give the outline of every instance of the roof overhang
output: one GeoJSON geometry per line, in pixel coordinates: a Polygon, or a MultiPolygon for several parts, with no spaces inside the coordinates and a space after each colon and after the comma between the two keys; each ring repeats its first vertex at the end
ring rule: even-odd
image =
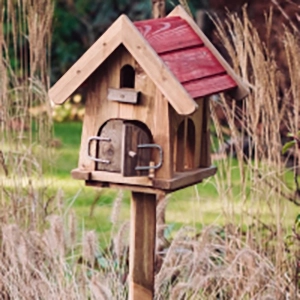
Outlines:
{"type": "Polygon", "coordinates": [[[181,5],[177,5],[174,9],[168,16],[169,17],[178,16],[185,20],[193,29],[197,35],[198,35],[205,45],[213,54],[231,77],[237,84],[237,87],[233,89],[229,92],[233,98],[237,100],[241,100],[245,98],[249,93],[249,89],[246,85],[231,67],[223,57],[198,26],[191,17],[181,5]]]}
{"type": "MultiPolygon", "coordinates": [[[[190,115],[198,108],[197,104],[170,70],[144,37],[126,15],[121,15],[110,27],[81,57],[56,83],[49,91],[49,98],[56,104],[63,104],[80,86],[113,52],[119,46],[123,44],[172,106],[179,115],[190,115]]],[[[239,77],[219,53],[216,49],[185,10],[179,5],[167,16],[178,16],[185,20],[210,50],[231,77],[237,83],[237,87],[231,90],[233,98],[238,100],[242,99],[248,95],[248,89],[239,77]]]]}
{"type": "Polygon", "coordinates": [[[145,39],[126,15],[122,15],[111,26],[82,56],[58,81],[49,91],[49,98],[56,104],[63,104],[71,95],[104,61],[116,48],[122,44],[128,50],[172,106],[179,115],[190,115],[197,109],[198,105],[188,93],[145,39]]]}

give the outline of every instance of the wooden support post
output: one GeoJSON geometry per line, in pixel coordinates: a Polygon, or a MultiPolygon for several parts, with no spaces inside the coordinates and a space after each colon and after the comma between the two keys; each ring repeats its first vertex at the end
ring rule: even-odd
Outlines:
{"type": "Polygon", "coordinates": [[[155,249],[156,225],[156,195],[144,193],[132,192],[131,207],[131,218],[130,241],[130,267],[129,300],[152,300],[154,296],[154,271],[155,249]]]}

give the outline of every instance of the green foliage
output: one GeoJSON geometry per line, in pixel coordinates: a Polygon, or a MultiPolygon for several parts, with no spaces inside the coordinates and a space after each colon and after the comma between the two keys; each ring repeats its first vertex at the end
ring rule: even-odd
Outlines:
{"type": "Polygon", "coordinates": [[[52,56],[52,81],[57,80],[91,45],[121,14],[126,14],[131,20],[142,20],[150,17],[151,13],[151,1],[147,0],[138,1],[120,0],[107,1],[97,0],[72,0],[66,1],[58,0],[54,15],[54,22],[52,56]]]}
{"type": "Polygon", "coordinates": [[[292,141],[288,141],[290,142],[285,143],[282,149],[282,154],[284,154],[295,145],[296,145],[296,141],[294,140],[292,141]]]}
{"type": "MultiPolygon", "coordinates": [[[[54,82],[69,69],[69,68],[90,46],[98,38],[102,35],[105,31],[121,14],[125,14],[133,21],[141,20],[151,18],[151,10],[152,0],[113,0],[109,1],[95,0],[58,0],[56,6],[54,14],[54,24],[52,44],[52,82],[54,82]]],[[[199,9],[207,8],[208,4],[207,0],[193,0],[188,1],[193,15],[199,9]]],[[[175,6],[179,4],[179,0],[166,0],[166,10],[168,14],[175,6]]]]}
{"type": "Polygon", "coordinates": [[[53,120],[57,122],[72,121],[83,121],[83,117],[85,112],[85,108],[83,103],[82,102],[82,96],[79,94],[77,94],[73,96],[71,100],[67,101],[63,104],[55,107],[52,114],[53,120]]]}
{"type": "Polygon", "coordinates": [[[282,154],[284,154],[289,150],[296,145],[298,145],[299,147],[300,141],[300,131],[298,131],[297,134],[289,133],[286,135],[291,138],[292,138],[292,140],[285,143],[283,147],[282,148],[282,154]]]}

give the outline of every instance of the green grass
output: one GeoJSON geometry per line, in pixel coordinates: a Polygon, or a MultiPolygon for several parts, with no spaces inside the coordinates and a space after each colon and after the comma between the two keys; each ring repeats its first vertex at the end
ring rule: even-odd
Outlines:
{"type": "MultiPolygon", "coordinates": [[[[54,152],[51,170],[47,171],[43,183],[48,185],[54,192],[58,188],[63,189],[65,208],[72,209],[76,212],[80,226],[88,230],[96,230],[100,235],[100,239],[105,243],[110,240],[112,225],[110,220],[113,202],[116,196],[116,191],[108,189],[103,190],[98,200],[95,199],[99,192],[92,188],[84,186],[84,182],[72,179],[70,175],[71,170],[77,167],[81,134],[82,123],[68,122],[66,123],[54,123],[55,139],[61,140],[61,146],[53,150],[54,152]],[[92,215],[91,210],[93,203],[96,203],[92,215]]],[[[175,231],[183,225],[197,226],[195,228],[200,228],[204,225],[214,224],[221,225],[228,223],[228,218],[232,222],[239,222],[244,211],[257,211],[263,215],[263,219],[267,221],[272,219],[266,204],[255,200],[243,202],[239,199],[240,189],[240,176],[237,161],[233,159],[231,164],[230,173],[230,186],[226,186],[226,177],[229,176],[228,170],[225,171],[223,180],[225,188],[228,188],[229,194],[219,195],[216,185],[216,177],[212,177],[200,184],[176,192],[170,195],[169,203],[166,212],[166,220],[171,229],[175,231]],[[225,216],[224,211],[228,211],[232,212],[230,216],[225,216]],[[234,199],[228,199],[229,195],[234,195],[234,199]]],[[[129,220],[130,214],[130,194],[127,190],[125,193],[120,215],[120,222],[129,220]]],[[[285,215],[286,221],[290,227],[297,214],[294,205],[288,203],[281,214],[285,215]]],[[[292,185],[292,175],[287,172],[286,179],[292,185]]],[[[248,218],[243,216],[243,223],[248,223],[248,218]]],[[[247,188],[249,192],[252,184],[249,182],[247,188]]]]}
{"type": "Polygon", "coordinates": [[[67,123],[55,123],[54,128],[55,138],[59,139],[63,145],[55,151],[55,158],[54,173],[56,177],[63,178],[69,178],[71,170],[77,167],[79,154],[79,149],[81,137],[82,122],[69,122],[67,123]]]}
{"type": "MultiPolygon", "coordinates": [[[[90,214],[91,208],[97,193],[93,188],[85,187],[82,181],[73,180],[70,175],[70,171],[77,167],[82,124],[73,122],[65,123],[54,123],[55,138],[61,140],[62,146],[55,150],[55,161],[52,174],[48,174],[49,177],[54,176],[56,179],[55,187],[60,186],[64,191],[67,206],[72,202],[72,206],[83,226],[87,229],[95,229],[105,237],[109,238],[111,228],[110,217],[112,210],[112,206],[116,193],[114,190],[105,190],[97,202],[91,218],[90,214]],[[77,195],[75,202],[73,195],[77,195]]],[[[168,206],[166,214],[167,223],[174,224],[174,229],[178,228],[183,225],[196,225],[200,226],[207,223],[215,222],[220,218],[221,212],[220,204],[212,200],[217,198],[217,192],[212,180],[196,187],[190,187],[172,194],[168,206]],[[199,200],[197,194],[202,195],[199,200]]],[[[130,193],[126,190],[121,213],[121,221],[128,220],[130,216],[130,193]]]]}

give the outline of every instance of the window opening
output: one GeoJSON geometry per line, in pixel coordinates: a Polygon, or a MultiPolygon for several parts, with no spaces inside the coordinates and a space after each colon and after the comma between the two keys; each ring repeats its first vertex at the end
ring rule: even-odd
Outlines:
{"type": "Polygon", "coordinates": [[[120,88],[134,88],[135,84],[135,71],[133,67],[129,65],[126,65],[121,68],[120,77],[120,88]]]}

